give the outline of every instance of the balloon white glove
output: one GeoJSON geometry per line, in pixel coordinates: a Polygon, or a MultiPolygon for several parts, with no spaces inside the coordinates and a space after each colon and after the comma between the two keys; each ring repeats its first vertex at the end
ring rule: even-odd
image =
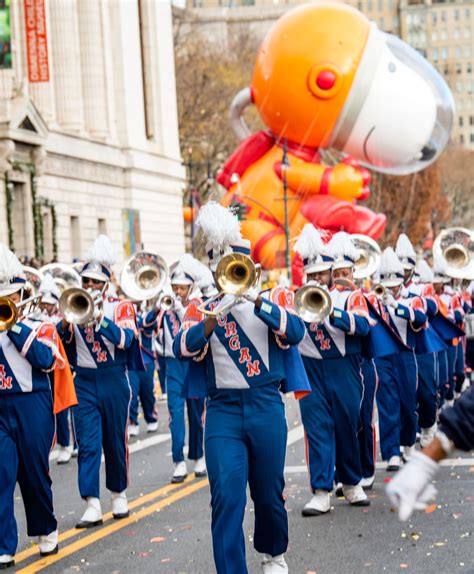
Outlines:
{"type": "Polygon", "coordinates": [[[397,309],[398,307],[398,303],[393,296],[391,292],[387,290],[385,294],[383,299],[385,304],[393,308],[393,309],[397,309]]]}
{"type": "Polygon", "coordinates": [[[437,494],[437,490],[431,482],[439,469],[439,465],[430,458],[420,452],[415,452],[412,457],[409,463],[402,468],[388,485],[386,489],[387,495],[390,501],[398,510],[398,516],[400,521],[406,521],[410,517],[414,510],[424,510],[437,494]]]}
{"type": "Polygon", "coordinates": [[[244,298],[251,302],[255,302],[257,299],[260,293],[258,289],[254,287],[250,287],[244,295],[244,298]]]}
{"type": "Polygon", "coordinates": [[[224,317],[228,314],[233,307],[240,301],[240,297],[236,297],[235,295],[229,294],[225,294],[221,299],[217,306],[214,308],[214,312],[218,315],[224,317]]]}

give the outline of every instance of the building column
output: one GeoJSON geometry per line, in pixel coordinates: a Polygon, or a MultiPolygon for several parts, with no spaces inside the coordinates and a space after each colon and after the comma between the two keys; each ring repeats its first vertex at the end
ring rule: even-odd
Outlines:
{"type": "Polygon", "coordinates": [[[101,2],[100,0],[77,0],[81,62],[85,123],[86,130],[92,135],[104,139],[108,134],[108,119],[107,100],[105,80],[104,55],[101,2]]]}
{"type": "Polygon", "coordinates": [[[56,115],[58,124],[67,130],[78,131],[82,130],[84,126],[81,73],[79,38],[77,20],[77,7],[76,0],[50,0],[50,12],[52,51],[54,60],[54,86],[56,97],[56,115]]]}
{"type": "Polygon", "coordinates": [[[1,140],[0,143],[0,242],[9,245],[9,231],[7,207],[7,193],[5,175],[11,168],[9,161],[9,159],[15,149],[15,143],[11,140],[1,140]]]}

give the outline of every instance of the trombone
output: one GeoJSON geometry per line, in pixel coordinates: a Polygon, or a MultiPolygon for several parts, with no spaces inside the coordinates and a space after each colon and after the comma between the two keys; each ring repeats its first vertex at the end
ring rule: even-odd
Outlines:
{"type": "Polygon", "coordinates": [[[260,280],[261,272],[260,266],[256,265],[250,257],[241,253],[230,253],[222,257],[217,266],[215,273],[215,282],[218,289],[219,293],[209,299],[198,307],[198,311],[209,316],[216,317],[220,314],[224,314],[229,311],[248,290],[256,286],[260,280]],[[212,310],[208,310],[206,306],[227,294],[234,295],[235,299],[222,307],[218,306],[212,310]]]}
{"type": "Polygon", "coordinates": [[[326,317],[330,315],[333,309],[332,301],[328,290],[315,282],[311,282],[297,290],[295,297],[295,306],[301,318],[307,323],[322,323],[326,317]]]}

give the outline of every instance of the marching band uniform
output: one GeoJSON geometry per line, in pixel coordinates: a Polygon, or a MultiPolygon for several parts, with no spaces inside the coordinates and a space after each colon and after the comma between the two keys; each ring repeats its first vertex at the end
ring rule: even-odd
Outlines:
{"type": "MultiPolygon", "coordinates": [[[[60,333],[67,344],[74,345],[76,358],[76,371],[75,384],[79,403],[74,412],[74,423],[79,451],[78,455],[79,487],[81,497],[87,502],[87,508],[75,528],[88,528],[102,523],[102,512],[100,502],[100,470],[102,447],[104,451],[107,489],[111,491],[113,517],[119,519],[129,515],[126,493],[128,482],[128,455],[127,430],[131,392],[126,367],[135,368],[142,366],[133,304],[128,301],[118,301],[93,292],[93,296],[100,297],[100,304],[95,306],[94,324],[85,326],[71,325],[60,333]]],[[[111,276],[110,266],[114,261],[112,247],[107,237],[99,236],[91,249],[90,256],[81,273],[82,281],[92,280],[104,285],[103,294],[111,276]]]]}
{"type": "MultiPolygon", "coordinates": [[[[12,565],[18,542],[17,528],[14,513],[14,497],[15,483],[19,483],[25,508],[28,536],[37,536],[41,555],[46,556],[58,552],[58,539],[57,522],[54,514],[48,456],[54,443],[55,430],[54,415],[55,410],[76,403],[71,372],[55,330],[51,323],[33,322],[22,318],[10,330],[0,332],[0,457],[2,461],[0,468],[0,570],[12,565]],[[55,391],[54,411],[50,383],[48,375],[54,368],[61,369],[55,391]],[[56,401],[56,394],[69,393],[61,406],[56,401]]],[[[0,244],[0,297],[11,297],[23,292],[25,281],[21,264],[11,251],[0,244]]]]}
{"type": "MultiPolygon", "coordinates": [[[[267,299],[262,300],[254,288],[247,293],[255,302],[243,299],[220,315],[216,321],[209,319],[203,321],[194,304],[189,308],[182,328],[174,340],[174,352],[178,356],[199,361],[203,370],[202,381],[206,383],[208,395],[205,432],[206,456],[211,492],[213,549],[216,568],[219,574],[243,574],[247,572],[245,556],[245,541],[242,525],[246,503],[246,487],[248,481],[255,508],[254,548],[264,554],[263,571],[268,574],[287,573],[288,569],[283,556],[288,544],[288,526],[283,494],[287,430],[284,407],[279,391],[280,384],[285,377],[282,345],[296,345],[304,335],[303,323],[291,309],[267,299]],[[205,335],[207,322],[211,322],[210,334],[205,335]]],[[[202,209],[198,220],[208,240],[207,249],[212,270],[223,255],[232,252],[250,254],[250,242],[241,239],[238,222],[230,211],[212,201],[202,209]]],[[[218,303],[212,303],[210,308],[220,308],[236,298],[229,294],[218,303]]],[[[291,296],[283,298],[290,302],[291,296]]]]}
{"type": "Polygon", "coordinates": [[[417,393],[418,371],[415,354],[416,334],[426,325],[427,319],[420,297],[410,297],[407,291],[402,291],[404,276],[403,267],[392,248],[387,248],[382,255],[379,270],[381,282],[387,289],[398,287],[399,291],[395,297],[388,290],[385,297],[385,309],[389,314],[389,320],[393,327],[409,350],[376,359],[376,363],[379,380],[377,399],[379,414],[380,442],[382,458],[388,462],[387,470],[398,470],[400,463],[400,446],[404,446],[404,456],[407,460],[415,447],[417,426],[417,393]]]}
{"type": "MultiPolygon", "coordinates": [[[[172,446],[172,458],[175,465],[171,482],[176,483],[183,482],[187,475],[187,469],[183,451],[185,440],[185,423],[184,408],[186,403],[188,416],[189,430],[188,445],[189,443],[188,458],[194,462],[194,472],[196,476],[206,476],[206,471],[203,447],[203,425],[202,420],[204,409],[204,400],[191,398],[186,399],[184,390],[188,371],[188,362],[180,359],[173,350],[173,340],[180,329],[182,320],[186,309],[177,297],[174,308],[165,312],[162,322],[162,338],[165,361],[166,383],[172,446]]],[[[173,271],[170,278],[171,285],[187,285],[191,291],[194,284],[194,278],[191,274],[195,268],[194,260],[190,255],[183,256],[173,271]]]]}
{"type": "MultiPolygon", "coordinates": [[[[370,325],[367,304],[360,290],[352,291],[342,288],[333,288],[329,291],[333,305],[333,312],[320,324],[305,322],[306,332],[304,340],[298,346],[310,382],[312,393],[300,401],[300,408],[307,441],[307,454],[311,485],[314,496],[301,512],[305,516],[314,516],[330,512],[330,493],[333,489],[335,465],[345,498],[354,506],[369,505],[370,501],[360,485],[362,475],[358,436],[360,425],[360,408],[364,390],[364,384],[361,372],[361,339],[368,335],[370,325]]],[[[295,248],[303,259],[305,274],[311,274],[331,270],[333,260],[326,251],[318,232],[311,224],[306,224],[295,248]]],[[[358,254],[356,248],[352,263],[358,254]]]]}
{"type": "Polygon", "coordinates": [[[130,405],[130,415],[129,436],[138,436],[139,432],[138,411],[138,400],[140,400],[143,410],[144,417],[147,424],[147,432],[152,433],[158,431],[158,417],[155,407],[154,384],[155,358],[155,353],[153,347],[153,341],[155,334],[157,325],[158,309],[155,308],[147,312],[145,311],[140,312],[137,317],[138,328],[140,337],[140,345],[144,362],[145,370],[141,371],[130,370],[129,375],[132,392],[132,397],[130,405]]]}

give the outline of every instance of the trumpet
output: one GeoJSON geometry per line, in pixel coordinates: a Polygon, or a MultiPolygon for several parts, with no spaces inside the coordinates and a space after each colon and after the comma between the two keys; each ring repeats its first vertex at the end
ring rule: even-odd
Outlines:
{"type": "Polygon", "coordinates": [[[9,330],[18,322],[20,315],[20,310],[30,304],[30,308],[28,314],[34,312],[41,301],[41,295],[34,295],[16,304],[8,297],[0,297],[0,332],[9,330]]]}
{"type": "Polygon", "coordinates": [[[162,294],[158,301],[158,305],[162,310],[167,311],[173,309],[176,300],[174,296],[170,294],[162,294]]]}
{"type": "Polygon", "coordinates": [[[330,315],[333,309],[332,301],[328,290],[314,283],[309,283],[298,290],[295,295],[295,306],[301,318],[308,323],[322,323],[326,317],[330,315]]]}
{"type": "Polygon", "coordinates": [[[256,265],[250,257],[241,253],[231,253],[222,257],[217,266],[215,273],[215,280],[219,293],[209,299],[198,307],[199,311],[204,314],[215,317],[220,314],[224,314],[230,310],[236,303],[239,297],[243,297],[248,290],[254,287],[260,282],[261,270],[260,266],[256,265]],[[213,310],[206,309],[206,306],[226,294],[234,295],[236,299],[223,307],[213,310]]]}
{"type": "Polygon", "coordinates": [[[386,294],[386,289],[384,285],[380,283],[378,283],[373,287],[373,291],[378,299],[380,300],[384,298],[386,294]]]}
{"type": "Polygon", "coordinates": [[[66,321],[73,324],[80,325],[88,324],[92,322],[94,318],[94,313],[96,306],[102,301],[102,293],[95,298],[85,289],[76,287],[72,287],[64,290],[59,299],[59,310],[66,321]]]}

